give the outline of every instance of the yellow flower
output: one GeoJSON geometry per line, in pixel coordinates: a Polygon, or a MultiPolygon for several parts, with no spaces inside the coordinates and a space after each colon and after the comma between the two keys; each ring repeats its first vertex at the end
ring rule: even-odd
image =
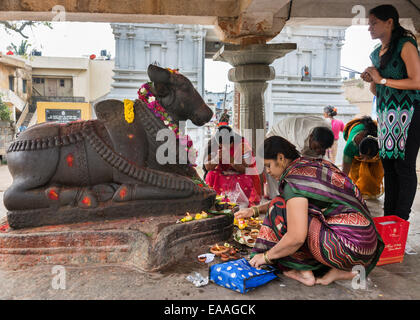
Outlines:
{"type": "Polygon", "coordinates": [[[239,219],[238,224],[238,228],[242,230],[243,229],[247,226],[247,224],[245,220],[243,219],[239,219]]]}
{"type": "Polygon", "coordinates": [[[195,220],[199,220],[202,219],[202,215],[199,213],[198,212],[195,216],[195,220]]]}
{"type": "Polygon", "coordinates": [[[124,113],[125,119],[127,122],[128,123],[132,123],[134,120],[134,102],[128,99],[124,99],[124,113]]]}

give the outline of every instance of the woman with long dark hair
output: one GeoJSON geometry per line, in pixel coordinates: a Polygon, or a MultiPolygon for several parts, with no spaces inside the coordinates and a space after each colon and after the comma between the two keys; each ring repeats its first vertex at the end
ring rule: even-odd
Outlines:
{"type": "Polygon", "coordinates": [[[255,207],[243,209],[234,214],[237,219],[255,216],[262,212],[266,214],[251,256],[250,264],[256,268],[264,264],[271,264],[283,271],[284,275],[308,286],[318,284],[327,285],[337,280],[351,279],[356,275],[351,271],[356,264],[365,267],[367,275],[375,266],[385,246],[375,227],[368,208],[362,197],[360,192],[351,179],[330,162],[325,160],[301,157],[295,146],[282,137],[273,136],[264,140],[264,164],[268,174],[277,180],[280,195],[269,203],[265,203],[255,207]],[[317,279],[312,271],[323,268],[330,268],[325,275],[317,279]]]}
{"type": "Polygon", "coordinates": [[[384,215],[396,215],[404,219],[408,220],[417,189],[416,160],[420,143],[420,61],[416,38],[411,32],[405,29],[400,25],[398,11],[391,5],[382,5],[369,10],[369,29],[372,39],[380,39],[381,43],[370,55],[373,66],[366,69],[361,76],[364,81],[371,83],[370,90],[377,98],[378,132],[379,152],[385,172],[385,192],[384,215]]]}

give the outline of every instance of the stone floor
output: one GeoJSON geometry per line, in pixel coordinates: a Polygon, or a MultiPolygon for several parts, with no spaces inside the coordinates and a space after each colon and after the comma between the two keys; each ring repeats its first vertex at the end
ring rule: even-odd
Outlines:
{"type": "MultiPolygon", "coordinates": [[[[184,300],[195,299],[199,300],[218,299],[241,300],[278,299],[290,300],[303,299],[324,299],[328,300],[359,299],[363,300],[402,299],[420,299],[420,276],[418,272],[420,264],[420,193],[418,191],[410,221],[410,226],[408,242],[419,254],[405,256],[403,263],[376,267],[369,276],[366,289],[353,289],[351,281],[342,281],[326,286],[307,287],[293,280],[282,277],[244,295],[218,286],[212,283],[196,289],[185,277],[196,270],[204,276],[208,276],[208,267],[199,264],[192,253],[181,262],[164,272],[154,273],[146,273],[135,269],[117,265],[107,266],[76,267],[70,266],[65,267],[65,284],[65,289],[54,289],[57,279],[57,275],[54,271],[53,266],[40,266],[18,271],[0,270],[0,299],[156,299],[163,300],[167,299],[184,300]]],[[[3,192],[12,181],[6,166],[0,166],[0,215],[4,216],[6,212],[3,206],[2,199],[3,192]]],[[[382,200],[367,202],[374,216],[381,216],[382,200]]],[[[202,253],[206,252],[206,248],[202,248],[202,253]]]]}

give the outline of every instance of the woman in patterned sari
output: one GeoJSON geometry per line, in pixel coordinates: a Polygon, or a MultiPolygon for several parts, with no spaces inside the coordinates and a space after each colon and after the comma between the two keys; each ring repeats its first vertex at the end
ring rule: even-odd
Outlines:
{"type": "Polygon", "coordinates": [[[353,266],[362,265],[368,275],[375,266],[384,248],[383,242],[376,229],[367,207],[358,189],[348,177],[329,161],[300,157],[294,146],[281,137],[273,136],[264,141],[264,163],[268,173],[279,181],[280,196],[274,199],[270,203],[238,211],[235,215],[237,219],[254,216],[260,213],[267,213],[257,239],[250,262],[251,266],[258,267],[264,264],[272,264],[282,271],[284,275],[299,281],[308,286],[318,284],[327,285],[337,280],[352,279],[356,274],[352,272],[353,266]],[[331,268],[324,276],[316,279],[313,272],[324,266],[331,268]]]}

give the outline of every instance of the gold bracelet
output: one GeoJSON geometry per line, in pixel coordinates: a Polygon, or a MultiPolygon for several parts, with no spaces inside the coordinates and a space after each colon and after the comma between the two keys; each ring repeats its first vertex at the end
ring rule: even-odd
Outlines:
{"type": "Polygon", "coordinates": [[[251,207],[254,213],[253,216],[254,218],[259,217],[259,210],[257,206],[252,206],[254,207],[251,207]]]}
{"type": "Polygon", "coordinates": [[[266,263],[270,265],[274,263],[268,258],[267,253],[269,251],[265,251],[267,252],[264,252],[263,256],[266,263]]]}

